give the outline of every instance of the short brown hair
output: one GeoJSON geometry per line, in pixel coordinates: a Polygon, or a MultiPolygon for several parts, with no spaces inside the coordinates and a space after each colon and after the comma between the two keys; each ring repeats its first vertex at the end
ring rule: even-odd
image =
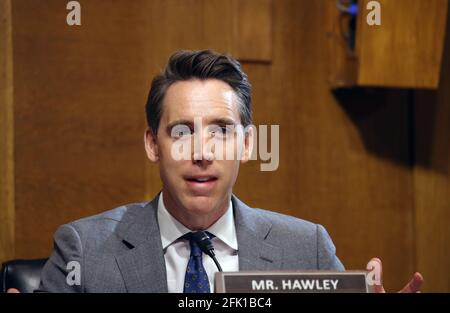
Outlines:
{"type": "Polygon", "coordinates": [[[209,50],[191,51],[183,50],[175,53],[171,56],[163,73],[155,77],[152,82],[146,105],[146,115],[148,125],[154,134],[157,134],[158,129],[163,107],[162,106],[164,97],[167,90],[172,84],[178,81],[185,81],[196,78],[201,80],[212,79],[217,79],[226,83],[235,91],[240,103],[239,111],[242,125],[245,127],[251,124],[252,120],[251,99],[251,86],[246,75],[242,70],[239,62],[230,56],[221,54],[209,50]]]}

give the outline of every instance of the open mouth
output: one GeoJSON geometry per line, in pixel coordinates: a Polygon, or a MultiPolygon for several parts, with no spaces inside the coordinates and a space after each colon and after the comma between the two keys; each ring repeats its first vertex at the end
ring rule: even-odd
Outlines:
{"type": "Polygon", "coordinates": [[[211,176],[207,176],[209,177],[190,177],[186,178],[187,181],[199,183],[204,183],[211,182],[217,180],[217,177],[211,176]]]}

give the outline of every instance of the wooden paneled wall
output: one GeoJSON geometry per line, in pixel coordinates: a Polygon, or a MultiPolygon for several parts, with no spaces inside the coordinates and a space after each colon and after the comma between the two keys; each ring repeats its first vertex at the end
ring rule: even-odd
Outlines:
{"type": "MultiPolygon", "coordinates": [[[[386,285],[390,290],[400,288],[417,267],[430,277],[429,290],[450,291],[448,281],[437,276],[449,277],[449,271],[436,273],[433,268],[438,263],[444,270],[449,264],[439,245],[426,245],[432,231],[426,210],[434,210],[436,219],[449,210],[448,191],[448,174],[415,171],[411,164],[410,94],[401,90],[389,90],[377,96],[331,93],[329,86],[329,70],[335,60],[328,48],[329,17],[335,14],[334,1],[268,0],[229,1],[213,0],[117,0],[108,5],[101,0],[82,1],[82,26],[66,26],[66,1],[13,0],[11,9],[13,74],[14,125],[7,128],[14,131],[14,165],[15,193],[14,218],[1,199],[0,218],[8,217],[15,232],[1,230],[1,257],[41,257],[50,254],[53,233],[60,224],[112,208],[124,203],[151,198],[160,188],[158,168],[147,161],[143,149],[144,107],[151,78],[162,69],[169,55],[175,50],[209,48],[235,55],[241,59],[254,87],[254,124],[280,124],[280,166],[276,172],[260,172],[258,160],[243,166],[235,190],[236,194],[251,205],[301,217],[324,225],[334,239],[338,253],[348,269],[361,269],[372,256],[379,256],[384,263],[386,285]],[[439,202],[430,209],[426,204],[439,192],[439,202]],[[440,258],[430,260],[425,253],[440,258]],[[440,185],[436,190],[428,182],[440,185]]],[[[435,141],[436,158],[448,143],[448,122],[441,117],[435,126],[445,133],[435,141]]],[[[441,242],[450,239],[447,231],[439,232],[441,242]]],[[[0,166],[6,165],[5,151],[1,148],[0,166]]],[[[5,126],[0,125],[2,139],[7,134],[5,126]]],[[[437,229],[449,228],[443,219],[437,229]]],[[[449,103],[442,90],[441,103],[449,103]]],[[[0,70],[3,76],[6,68],[3,64],[0,70]]]]}
{"type": "Polygon", "coordinates": [[[447,23],[446,44],[442,69],[440,86],[437,91],[418,91],[416,95],[415,117],[416,141],[416,166],[414,170],[415,235],[416,239],[417,267],[426,277],[426,289],[437,292],[442,291],[450,292],[450,251],[449,247],[450,231],[450,102],[450,23],[447,23]]]}
{"type": "Polygon", "coordinates": [[[358,30],[358,56],[359,60],[358,75],[358,85],[401,87],[432,88],[438,87],[446,22],[448,0],[430,0],[426,1],[420,0],[379,0],[381,11],[381,26],[368,26],[364,15],[367,14],[366,5],[371,0],[361,0],[358,30]]]}
{"type": "Polygon", "coordinates": [[[0,261],[14,256],[14,157],[13,152],[14,148],[13,139],[13,133],[14,129],[13,122],[13,103],[12,50],[11,5],[10,0],[0,0],[0,261]]]}
{"type": "MultiPolygon", "coordinates": [[[[354,18],[349,14],[339,10],[335,6],[328,20],[329,26],[328,34],[330,51],[334,55],[329,74],[330,83],[333,87],[372,86],[396,88],[437,88],[439,84],[439,79],[442,60],[447,16],[448,0],[399,0],[395,1],[387,0],[381,0],[374,2],[370,0],[358,0],[358,15],[354,18]],[[371,23],[374,16],[378,16],[380,25],[371,23]]],[[[329,3],[330,9],[334,6],[329,3]]]]}
{"type": "Polygon", "coordinates": [[[145,39],[147,31],[145,21],[147,13],[141,7],[145,1],[116,1],[116,5],[106,5],[104,1],[82,1],[81,26],[67,26],[66,21],[66,2],[57,0],[45,1],[12,1],[12,21],[14,44],[15,178],[15,213],[16,257],[43,257],[50,253],[52,246],[52,235],[59,224],[108,209],[127,202],[143,200],[146,186],[144,169],[145,155],[142,149],[144,124],[144,103],[151,74],[144,70],[153,59],[144,47],[152,42],[145,39]]]}

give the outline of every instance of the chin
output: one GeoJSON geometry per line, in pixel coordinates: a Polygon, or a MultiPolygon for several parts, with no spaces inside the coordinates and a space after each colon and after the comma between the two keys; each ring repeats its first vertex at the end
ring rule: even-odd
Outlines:
{"type": "Polygon", "coordinates": [[[194,214],[202,215],[210,213],[217,210],[218,206],[218,200],[212,197],[202,196],[191,196],[186,202],[186,206],[185,206],[188,211],[194,214]]]}

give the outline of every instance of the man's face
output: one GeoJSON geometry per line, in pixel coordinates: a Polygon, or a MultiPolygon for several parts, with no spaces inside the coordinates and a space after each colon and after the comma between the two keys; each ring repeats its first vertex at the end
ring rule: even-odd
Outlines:
{"type": "Polygon", "coordinates": [[[235,126],[240,125],[239,105],[235,92],[227,83],[215,79],[201,80],[193,80],[176,82],[167,89],[163,104],[163,110],[156,138],[150,131],[146,131],[146,148],[149,159],[160,163],[160,174],[163,184],[164,202],[170,213],[187,227],[193,229],[204,229],[208,227],[221,217],[227,208],[238,173],[240,163],[248,160],[251,137],[241,137],[235,126]],[[191,147],[191,151],[185,159],[174,157],[175,147],[181,145],[191,147]],[[225,156],[226,150],[234,150],[232,158],[225,156]],[[194,145],[195,140],[203,145],[201,149],[194,145]],[[241,157],[237,157],[239,149],[243,149],[241,157]],[[222,151],[213,147],[225,147],[222,151]]]}

